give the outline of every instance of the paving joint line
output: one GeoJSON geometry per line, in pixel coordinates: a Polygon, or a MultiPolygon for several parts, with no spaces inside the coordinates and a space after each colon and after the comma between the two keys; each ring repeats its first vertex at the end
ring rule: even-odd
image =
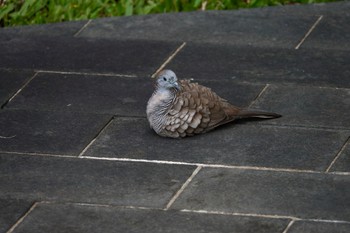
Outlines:
{"type": "Polygon", "coordinates": [[[47,70],[34,70],[39,73],[44,73],[61,74],[78,75],[88,75],[92,76],[92,75],[96,76],[100,76],[117,77],[124,77],[135,78],[139,76],[135,75],[123,74],[105,73],[101,73],[89,72],[91,73],[83,72],[67,71],[63,71],[47,70]]]}
{"type": "Polygon", "coordinates": [[[72,205],[92,207],[112,208],[125,208],[132,209],[151,210],[164,210],[160,208],[155,208],[140,206],[135,206],[127,205],[129,206],[119,205],[110,204],[92,203],[80,202],[62,201],[44,201],[46,200],[38,202],[38,204],[43,204],[56,205],[54,204],[72,205]]]}
{"type": "Polygon", "coordinates": [[[288,224],[282,233],[287,233],[293,224],[294,224],[296,220],[294,219],[292,219],[288,224]]]}
{"type": "Polygon", "coordinates": [[[73,36],[73,37],[77,37],[84,29],[85,31],[85,28],[93,21],[90,19],[89,18],[88,22],[83,25],[82,28],[78,29],[80,30],[76,32],[73,36]]]}
{"type": "Polygon", "coordinates": [[[186,42],[183,42],[167,59],[165,61],[152,75],[151,78],[155,78],[156,75],[162,70],[163,70],[166,65],[171,62],[174,57],[181,51],[186,44],[186,42]]]}
{"type": "MultiPolygon", "coordinates": [[[[343,220],[339,220],[319,219],[309,219],[299,218],[294,216],[290,216],[265,214],[249,213],[231,212],[219,211],[201,210],[181,209],[180,212],[185,212],[203,214],[210,214],[225,215],[232,216],[253,217],[263,218],[276,219],[289,219],[295,222],[296,221],[305,221],[316,222],[335,223],[339,223],[350,224],[350,221],[343,220]]],[[[289,224],[293,225],[290,223],[289,223],[289,224]]]]}
{"type": "Polygon", "coordinates": [[[202,168],[202,166],[197,166],[197,167],[190,176],[181,187],[170,200],[167,204],[164,210],[168,210],[178,198],[183,192],[185,190],[192,180],[198,173],[202,168]]]}
{"type": "Polygon", "coordinates": [[[300,221],[316,222],[331,223],[347,224],[350,224],[350,221],[342,220],[336,220],[320,219],[300,219],[300,221]]]}
{"type": "Polygon", "coordinates": [[[0,151],[0,153],[9,154],[13,154],[31,156],[55,157],[59,158],[63,158],[80,159],[109,161],[124,162],[148,163],[157,164],[175,165],[192,166],[200,166],[203,168],[217,168],[232,169],[249,170],[262,171],[283,172],[298,173],[321,174],[338,175],[342,176],[346,176],[350,175],[350,172],[332,172],[326,173],[322,171],[311,170],[307,170],[284,168],[263,167],[249,166],[230,165],[218,164],[208,164],[200,163],[180,162],[176,161],[156,160],[137,159],[125,158],[101,157],[87,156],[83,156],[79,157],[75,155],[66,155],[52,154],[42,153],[22,152],[0,151]]]}
{"type": "Polygon", "coordinates": [[[298,50],[300,47],[309,36],[319,23],[322,20],[323,16],[322,14],[314,23],[308,31],[297,45],[296,44],[295,50],[298,50]]]}
{"type": "Polygon", "coordinates": [[[26,217],[35,209],[38,204],[38,202],[35,202],[25,214],[19,218],[16,222],[6,233],[12,233],[18,226],[19,225],[23,222],[26,217]]]}
{"type": "Polygon", "coordinates": [[[262,90],[260,92],[255,98],[249,105],[249,107],[250,109],[252,105],[253,106],[262,95],[267,89],[270,85],[271,84],[266,84],[262,90]]]}
{"type": "Polygon", "coordinates": [[[0,153],[8,154],[23,155],[35,156],[52,157],[56,157],[61,158],[59,157],[66,158],[77,158],[77,156],[73,155],[68,155],[52,154],[44,153],[28,152],[23,152],[7,151],[0,151],[0,153]]]}
{"type": "Polygon", "coordinates": [[[350,172],[341,172],[335,171],[333,172],[328,172],[328,174],[332,174],[339,175],[349,176],[350,174],[350,172]]]}
{"type": "Polygon", "coordinates": [[[28,84],[38,75],[38,72],[35,72],[21,87],[21,88],[17,90],[18,91],[14,93],[1,107],[1,109],[2,109],[14,99],[28,84]]]}
{"type": "Polygon", "coordinates": [[[336,155],[330,164],[325,171],[327,173],[329,173],[331,168],[332,168],[336,161],[338,160],[342,153],[345,149],[347,146],[348,145],[350,144],[350,137],[347,138],[347,139],[340,149],[337,153],[336,155]]]}
{"type": "Polygon", "coordinates": [[[202,214],[207,214],[226,215],[232,216],[251,217],[265,218],[274,219],[287,219],[296,220],[300,220],[302,219],[291,216],[275,215],[263,214],[247,213],[231,212],[217,211],[199,210],[182,209],[179,211],[184,212],[186,212],[202,214]]]}
{"type": "Polygon", "coordinates": [[[83,157],[87,159],[106,160],[114,161],[129,162],[151,163],[158,164],[178,165],[191,166],[199,166],[203,168],[218,168],[231,169],[252,170],[269,171],[282,172],[303,173],[323,174],[325,173],[321,171],[307,170],[303,170],[284,168],[261,167],[251,166],[226,165],[220,164],[207,164],[201,163],[179,162],[175,161],[157,160],[136,159],[124,158],[115,158],[101,157],[85,156],[83,157]]]}
{"type": "Polygon", "coordinates": [[[97,139],[114,120],[114,117],[111,117],[109,120],[101,129],[95,136],[87,145],[81,152],[78,156],[78,158],[82,158],[84,154],[97,139]]]}
{"type": "MultiPolygon", "coordinates": [[[[300,218],[292,216],[276,215],[266,214],[248,213],[232,212],[216,211],[202,210],[180,209],[174,209],[174,211],[184,212],[189,213],[204,214],[227,215],[231,216],[252,217],[262,218],[277,219],[290,219],[291,221],[283,233],[285,233],[288,226],[293,224],[291,222],[299,221],[320,222],[331,223],[350,224],[350,221],[340,220],[318,219],[308,219],[300,218]]],[[[138,209],[143,210],[151,210],[164,211],[164,209],[159,208],[155,208],[140,206],[128,206],[108,204],[92,203],[76,202],[52,201],[48,201],[42,200],[44,201],[39,201],[34,203],[30,208],[6,233],[12,233],[15,229],[38,205],[43,204],[64,204],[71,205],[88,206],[97,207],[118,208],[138,209]]]]}

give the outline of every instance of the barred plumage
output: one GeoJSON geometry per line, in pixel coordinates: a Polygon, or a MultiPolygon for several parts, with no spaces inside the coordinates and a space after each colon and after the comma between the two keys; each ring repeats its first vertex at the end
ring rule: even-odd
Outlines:
{"type": "Polygon", "coordinates": [[[210,89],[201,85],[185,80],[178,81],[175,73],[170,70],[162,70],[157,77],[155,91],[149,100],[147,106],[147,117],[151,127],[155,132],[161,136],[174,138],[190,136],[197,134],[208,132],[218,126],[235,120],[241,118],[251,117],[268,118],[276,118],[281,116],[279,114],[259,111],[252,111],[246,110],[233,106],[210,89]]]}

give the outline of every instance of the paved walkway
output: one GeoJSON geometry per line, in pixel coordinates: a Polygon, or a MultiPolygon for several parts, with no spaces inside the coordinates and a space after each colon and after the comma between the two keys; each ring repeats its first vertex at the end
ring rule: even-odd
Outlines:
{"type": "Polygon", "coordinates": [[[0,232],[138,232],[194,232],[325,233],[350,232],[350,1],[323,5],[294,6],[232,11],[214,11],[113,18],[35,26],[0,29],[0,205],[0,232]],[[207,134],[180,140],[160,138],[149,129],[145,116],[146,103],[153,90],[150,76],[163,66],[174,70],[180,78],[191,78],[208,86],[236,105],[268,110],[283,114],[282,118],[266,121],[243,121],[225,126],[207,134]]]}

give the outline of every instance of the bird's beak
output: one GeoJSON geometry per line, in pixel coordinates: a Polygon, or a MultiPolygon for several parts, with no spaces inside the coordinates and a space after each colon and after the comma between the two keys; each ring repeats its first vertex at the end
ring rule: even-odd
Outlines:
{"type": "Polygon", "coordinates": [[[178,82],[174,82],[175,89],[176,88],[179,92],[181,89],[181,87],[178,82]]]}

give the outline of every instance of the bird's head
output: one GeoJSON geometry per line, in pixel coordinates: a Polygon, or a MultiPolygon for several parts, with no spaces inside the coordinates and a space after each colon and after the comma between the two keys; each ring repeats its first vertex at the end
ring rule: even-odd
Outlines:
{"type": "Polygon", "coordinates": [[[157,86],[158,88],[171,89],[181,90],[181,86],[179,85],[176,74],[173,71],[169,70],[161,70],[157,75],[156,80],[157,86]]]}

